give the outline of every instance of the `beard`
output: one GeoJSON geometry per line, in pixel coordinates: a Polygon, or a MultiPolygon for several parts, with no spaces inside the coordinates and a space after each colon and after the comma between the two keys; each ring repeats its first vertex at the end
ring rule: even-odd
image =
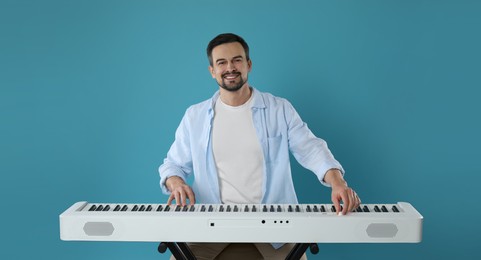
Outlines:
{"type": "Polygon", "coordinates": [[[242,88],[243,85],[247,82],[247,78],[244,80],[241,73],[236,72],[234,73],[226,73],[222,74],[222,80],[220,83],[218,80],[218,85],[222,88],[226,90],[231,92],[235,92],[242,88]],[[237,78],[233,80],[229,80],[224,77],[227,75],[233,75],[231,74],[238,75],[236,76],[240,77],[240,81],[237,84],[235,81],[237,78]]]}

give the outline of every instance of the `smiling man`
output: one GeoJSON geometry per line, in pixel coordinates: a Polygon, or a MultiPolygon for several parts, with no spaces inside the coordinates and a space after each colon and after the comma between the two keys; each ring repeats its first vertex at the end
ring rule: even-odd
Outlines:
{"type": "MultiPolygon", "coordinates": [[[[289,157],[289,151],[302,166],[312,171],[323,185],[333,188],[331,198],[339,214],[346,214],[359,206],[360,200],[355,191],[349,187],[343,177],[344,172],[342,167],[329,150],[325,141],[315,136],[301,119],[293,107],[287,100],[259,91],[248,84],[248,75],[252,68],[248,45],[240,36],[229,33],[217,35],[208,45],[207,52],[209,63],[209,71],[219,86],[219,90],[209,99],[188,108],[176,132],[175,139],[163,163],[159,168],[161,187],[164,193],[169,194],[168,205],[175,201],[179,205],[202,203],[220,204],[225,203],[250,204],[298,204],[291,173],[289,157]],[[186,184],[186,179],[190,174],[194,174],[194,181],[192,187],[186,184]],[[343,204],[342,212],[340,204],[342,200],[343,204]]],[[[198,259],[284,259],[292,248],[292,244],[277,245],[265,244],[190,243],[190,248],[198,259]]]]}
{"type": "Polygon", "coordinates": [[[246,83],[248,78],[248,74],[251,70],[252,64],[251,60],[246,56],[243,46],[238,42],[233,42],[217,46],[216,48],[212,50],[209,60],[213,59],[212,56],[216,58],[209,67],[212,77],[216,79],[220,87],[228,91],[235,92],[241,89],[246,83]]]}

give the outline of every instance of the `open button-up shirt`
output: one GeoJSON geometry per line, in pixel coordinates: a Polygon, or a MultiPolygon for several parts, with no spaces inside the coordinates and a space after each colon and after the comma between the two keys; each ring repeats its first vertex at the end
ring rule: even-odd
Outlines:
{"type": "MultiPolygon", "coordinates": [[[[302,120],[291,104],[285,99],[274,96],[268,93],[264,93],[252,88],[252,116],[255,129],[258,138],[264,155],[264,166],[261,204],[294,204],[298,203],[291,174],[289,152],[291,152],[298,162],[304,167],[316,174],[320,182],[326,186],[330,186],[323,181],[325,173],[330,169],[339,169],[344,174],[342,167],[329,150],[325,141],[316,137],[302,120]]],[[[211,129],[214,115],[214,105],[219,95],[218,90],[211,99],[194,105],[188,108],[175,134],[175,140],[162,164],[159,168],[161,189],[166,194],[170,193],[165,185],[166,179],[172,176],[178,176],[186,181],[189,175],[194,174],[193,190],[198,203],[221,204],[218,178],[211,145],[212,135],[211,129]]]]}

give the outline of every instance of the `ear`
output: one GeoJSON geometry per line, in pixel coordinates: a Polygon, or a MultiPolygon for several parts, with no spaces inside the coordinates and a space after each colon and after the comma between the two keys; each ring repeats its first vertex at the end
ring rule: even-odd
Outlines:
{"type": "Polygon", "coordinates": [[[212,78],[215,78],[215,71],[213,67],[209,65],[208,68],[208,69],[211,74],[212,78]]]}
{"type": "Polygon", "coordinates": [[[252,66],[252,61],[250,58],[247,63],[248,67],[248,72],[251,72],[252,66]]]}

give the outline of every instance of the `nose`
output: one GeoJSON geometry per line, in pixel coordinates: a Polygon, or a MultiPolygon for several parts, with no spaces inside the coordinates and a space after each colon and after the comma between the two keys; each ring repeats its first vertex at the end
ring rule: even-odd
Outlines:
{"type": "Polygon", "coordinates": [[[228,62],[227,70],[228,69],[230,71],[236,71],[236,69],[233,62],[228,62]]]}

